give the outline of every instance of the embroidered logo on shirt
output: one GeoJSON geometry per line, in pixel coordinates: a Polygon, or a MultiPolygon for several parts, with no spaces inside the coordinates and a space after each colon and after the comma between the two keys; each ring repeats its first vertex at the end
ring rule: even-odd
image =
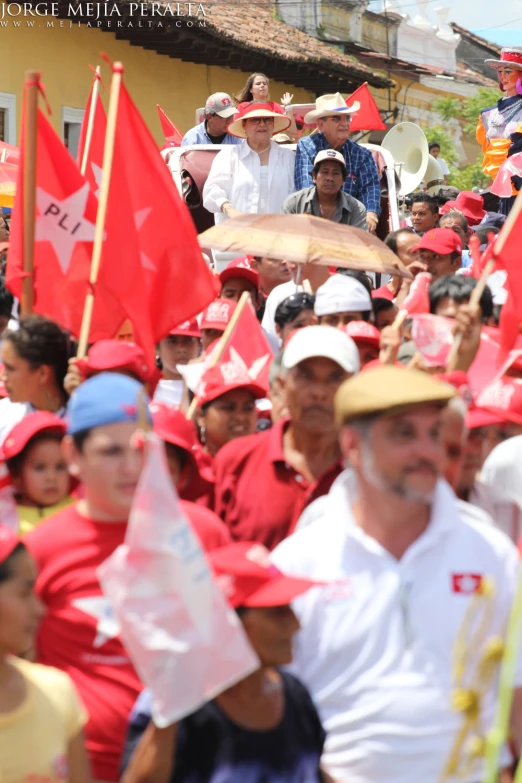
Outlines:
{"type": "Polygon", "coordinates": [[[481,586],[483,577],[479,574],[469,573],[463,573],[459,574],[451,574],[452,584],[452,589],[454,593],[459,593],[467,595],[471,595],[477,592],[481,586]]]}

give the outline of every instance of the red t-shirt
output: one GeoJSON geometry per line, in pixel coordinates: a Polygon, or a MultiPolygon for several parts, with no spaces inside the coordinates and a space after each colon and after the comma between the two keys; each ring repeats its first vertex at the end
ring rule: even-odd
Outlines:
{"type": "Polygon", "coordinates": [[[291,533],[304,508],[315,499],[327,493],[335,479],[343,470],[342,461],[338,460],[315,481],[311,484],[291,466],[286,463],[283,451],[283,432],[289,421],[284,419],[267,431],[233,440],[220,449],[214,461],[216,479],[214,509],[229,529],[234,540],[256,541],[272,549],[291,533]]]}
{"type": "MultiPolygon", "coordinates": [[[[127,522],[103,523],[81,516],[75,506],[70,506],[40,525],[23,539],[39,565],[37,591],[47,610],[40,627],[37,644],[39,662],[56,667],[68,673],[75,683],[89,715],[86,731],[86,744],[94,778],[109,781],[119,781],[119,767],[130,711],[143,687],[126,652],[113,627],[111,607],[102,594],[95,570],[124,541],[127,522]]],[[[221,521],[212,512],[181,500],[182,507],[189,518],[205,549],[212,549],[230,542],[230,538],[221,521]]]]}
{"type": "Polygon", "coordinates": [[[395,298],[393,294],[390,290],[387,285],[384,285],[379,288],[372,291],[372,298],[381,298],[386,299],[391,301],[395,298]]]}

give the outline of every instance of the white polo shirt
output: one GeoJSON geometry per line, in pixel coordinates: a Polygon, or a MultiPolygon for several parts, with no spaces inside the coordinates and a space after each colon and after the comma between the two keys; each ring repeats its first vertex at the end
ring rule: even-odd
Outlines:
{"type": "MultiPolygon", "coordinates": [[[[450,487],[441,480],[437,486],[430,524],[399,561],[356,525],[350,508],[356,493],[354,476],[346,470],[335,482],[328,495],[317,506],[317,519],[281,543],[271,557],[283,572],[331,583],[313,589],[296,600],[294,606],[302,627],[298,634],[292,671],[307,685],[319,710],[327,736],[323,761],[326,770],[337,780],[358,783],[437,783],[463,718],[451,710],[450,701],[453,687],[452,652],[464,615],[480,576],[492,577],[496,586],[494,618],[487,638],[503,632],[517,578],[518,556],[515,547],[502,532],[477,520],[458,503],[450,487]]],[[[483,701],[483,725],[488,729],[494,714],[495,683],[483,701]]],[[[480,767],[464,781],[475,783],[482,777],[480,767]]],[[[473,669],[479,660],[481,650],[472,651],[473,669]]]]}

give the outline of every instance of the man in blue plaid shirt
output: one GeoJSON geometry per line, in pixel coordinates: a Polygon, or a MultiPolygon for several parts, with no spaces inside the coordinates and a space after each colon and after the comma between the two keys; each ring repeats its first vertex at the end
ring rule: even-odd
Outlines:
{"type": "Polygon", "coordinates": [[[380,186],[378,169],[370,152],[359,145],[349,140],[351,115],[361,107],[356,101],[351,108],[347,106],[340,93],[332,95],[323,95],[316,100],[316,110],[308,113],[304,118],[306,123],[317,122],[319,132],[300,139],[297,146],[295,165],[295,189],[300,190],[313,186],[312,173],[314,159],[319,151],[331,148],[340,152],[346,160],[347,176],[342,190],[361,201],[367,209],[366,219],[369,231],[375,231],[380,213],[380,186]]]}

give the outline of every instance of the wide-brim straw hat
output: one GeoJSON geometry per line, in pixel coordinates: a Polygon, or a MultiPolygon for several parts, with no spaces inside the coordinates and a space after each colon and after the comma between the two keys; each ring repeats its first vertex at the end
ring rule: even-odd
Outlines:
{"type": "Polygon", "coordinates": [[[500,58],[499,60],[493,59],[486,59],[485,62],[488,66],[497,70],[501,67],[511,67],[517,69],[522,70],[522,47],[515,47],[511,46],[502,48],[500,58]]]}
{"type": "Polygon", "coordinates": [[[307,113],[304,118],[305,124],[314,123],[319,119],[324,117],[342,115],[352,115],[360,109],[360,103],[355,101],[352,106],[348,106],[340,93],[328,94],[318,97],[316,101],[316,109],[307,113]]]}
{"type": "Polygon", "coordinates": [[[285,131],[291,124],[291,119],[284,114],[275,111],[270,103],[256,103],[248,105],[237,114],[234,120],[227,128],[228,133],[240,138],[246,138],[246,132],[243,126],[242,121],[249,118],[262,117],[270,117],[274,119],[274,129],[272,135],[285,131]]]}

